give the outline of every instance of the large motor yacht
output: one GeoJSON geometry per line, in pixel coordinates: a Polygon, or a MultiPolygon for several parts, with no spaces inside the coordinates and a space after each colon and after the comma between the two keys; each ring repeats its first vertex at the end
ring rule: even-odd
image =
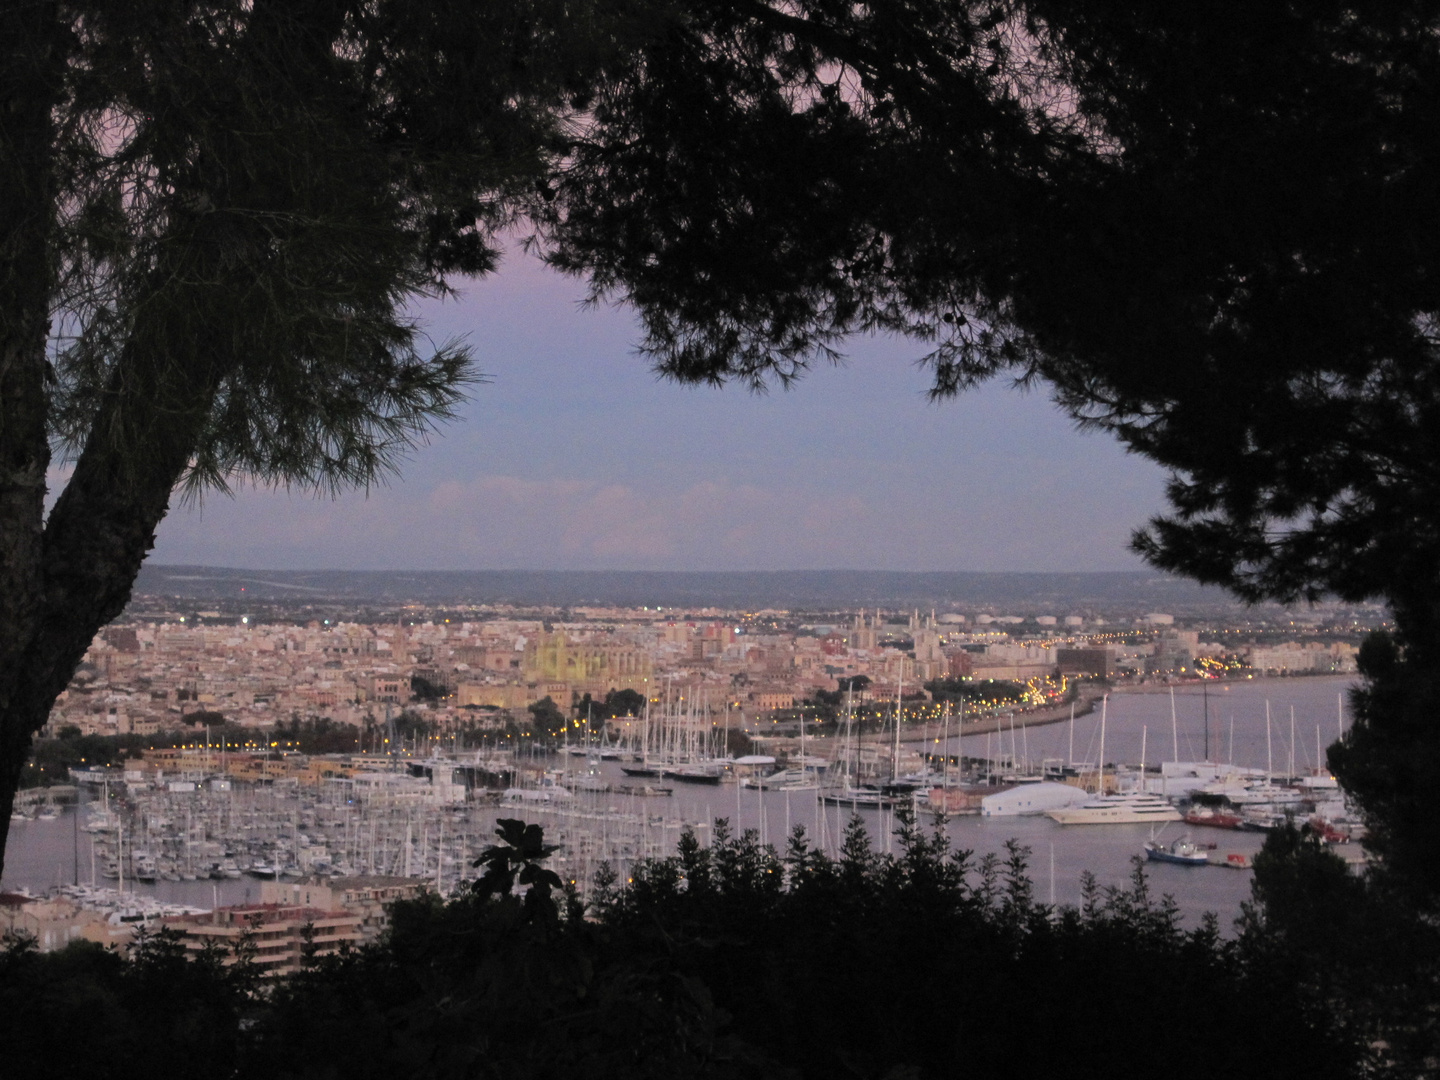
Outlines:
{"type": "Polygon", "coordinates": [[[1161,796],[1140,792],[1130,792],[1122,794],[1098,796],[1077,806],[1054,809],[1046,812],[1046,816],[1061,824],[1119,824],[1176,821],[1184,820],[1178,809],[1161,796]]]}

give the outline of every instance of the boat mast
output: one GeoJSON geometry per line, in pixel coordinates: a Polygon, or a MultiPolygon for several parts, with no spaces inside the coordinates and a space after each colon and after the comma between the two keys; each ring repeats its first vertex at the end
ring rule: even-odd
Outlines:
{"type": "MultiPolygon", "coordinates": [[[[804,708],[802,707],[800,714],[801,781],[805,780],[808,766],[806,748],[805,727],[804,708]]],[[[787,837],[789,833],[788,818],[787,820],[787,837]]]]}
{"type": "Polygon", "coordinates": [[[902,655],[900,672],[897,682],[897,693],[895,717],[895,729],[892,756],[892,781],[897,780],[899,776],[900,748],[900,729],[903,698],[903,657],[902,655]]]}
{"type": "Polygon", "coordinates": [[[959,714],[957,720],[957,739],[958,745],[957,756],[957,766],[961,771],[962,778],[963,776],[963,731],[964,711],[965,701],[962,690],[959,699],[959,714]]]}
{"type": "MultiPolygon", "coordinates": [[[[842,776],[844,780],[844,786],[847,790],[853,786],[851,779],[851,758],[852,748],[850,742],[853,723],[853,678],[847,687],[846,698],[846,714],[845,731],[842,741],[842,749],[844,756],[842,767],[842,776]]],[[[855,763],[855,774],[858,781],[858,760],[855,763]]],[[[858,759],[858,749],[856,755],[858,759]]]]}
{"type": "Polygon", "coordinates": [[[1100,732],[1100,739],[1099,758],[1097,776],[1097,794],[1104,795],[1103,777],[1105,764],[1104,755],[1106,727],[1106,718],[1108,702],[1108,694],[1102,697],[1102,712],[1100,732]]]}
{"type": "Polygon", "coordinates": [[[944,705],[943,718],[942,757],[942,788],[948,788],[950,775],[949,744],[950,701],[947,699],[944,705]]]}
{"type": "Polygon", "coordinates": [[[1266,703],[1267,747],[1267,760],[1266,779],[1267,785],[1273,785],[1273,762],[1271,729],[1270,706],[1267,698],[1266,703]]]}
{"type": "Polygon", "coordinates": [[[1073,769],[1074,763],[1074,756],[1073,752],[1074,740],[1075,703],[1072,699],[1070,714],[1069,727],[1069,745],[1067,765],[1073,769]]]}
{"type": "Polygon", "coordinates": [[[1295,716],[1293,704],[1290,708],[1290,733],[1289,756],[1289,764],[1288,779],[1293,781],[1295,774],[1295,716]]]}
{"type": "MultiPolygon", "coordinates": [[[[1208,763],[1210,757],[1209,742],[1208,709],[1208,684],[1202,684],[1202,691],[1204,710],[1204,724],[1205,732],[1204,736],[1205,748],[1205,759],[1208,763]]],[[[1232,755],[1232,766],[1233,764],[1233,753],[1232,755]]]]}
{"type": "Polygon", "coordinates": [[[1178,725],[1176,713],[1176,709],[1174,689],[1173,685],[1169,688],[1172,719],[1172,760],[1178,762],[1179,758],[1178,753],[1178,725]]]}

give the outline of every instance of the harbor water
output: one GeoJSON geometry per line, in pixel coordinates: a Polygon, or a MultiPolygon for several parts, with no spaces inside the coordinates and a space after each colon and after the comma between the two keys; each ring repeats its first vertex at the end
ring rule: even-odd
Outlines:
{"type": "MultiPolygon", "coordinates": [[[[387,821],[418,861],[412,869],[393,842],[388,870],[421,872],[428,837],[449,836],[442,864],[455,879],[492,836],[494,819],[512,817],[537,822],[562,848],[555,868],[584,886],[603,858],[624,876],[636,859],[673,852],[683,826],[694,826],[705,842],[717,817],[740,829],[757,829],[763,840],[782,848],[791,828],[803,824],[812,845],[836,854],[852,808],[819,803],[814,791],[763,791],[734,784],[696,785],[663,779],[670,796],[624,794],[620,762],[554,757],[550,764],[585,771],[596,791],[577,786],[565,803],[534,802],[419,808],[387,821]]],[[[1316,765],[1317,728],[1321,752],[1349,722],[1346,678],[1251,680],[1212,686],[1206,696],[1196,687],[1176,688],[1173,725],[1168,691],[1112,694],[1106,707],[1105,761],[1137,764],[1144,757],[1152,765],[1164,759],[1203,760],[1205,712],[1209,714],[1210,760],[1285,772],[1306,773],[1316,765]],[[1268,746],[1265,703],[1270,713],[1268,746]]],[[[1003,858],[1010,839],[1029,849],[1029,869],[1038,901],[1080,904],[1083,873],[1092,873],[1101,887],[1126,888],[1152,825],[1060,826],[1046,818],[957,816],[942,825],[954,848],[972,852],[972,862],[991,854],[1003,858]]],[[[3,886],[39,892],[70,882],[112,884],[95,878],[92,840],[71,809],[55,819],[12,822],[3,886]]],[[[1013,757],[1018,765],[1057,759],[1082,762],[1098,760],[1100,710],[1074,721],[932,743],[913,748],[975,758],[1013,757]]],[[[1197,867],[1150,863],[1144,867],[1153,896],[1172,895],[1185,925],[1194,927],[1206,911],[1215,913],[1227,931],[1250,896],[1251,872],[1218,866],[1197,867]]],[[[171,902],[203,907],[259,901],[260,880],[244,877],[214,880],[127,882],[125,886],[171,902]]],[[[1194,828],[1178,823],[1162,826],[1161,836],[1169,840],[1185,832],[1224,851],[1252,855],[1263,843],[1263,834],[1194,828]]],[[[233,816],[236,808],[294,816],[297,809],[276,809],[278,799],[303,800],[304,796],[263,790],[227,792],[233,816]]],[[[859,814],[877,850],[895,850],[893,812],[861,808],[859,814]]],[[[828,755],[825,740],[817,740],[810,752],[828,755]]]]}

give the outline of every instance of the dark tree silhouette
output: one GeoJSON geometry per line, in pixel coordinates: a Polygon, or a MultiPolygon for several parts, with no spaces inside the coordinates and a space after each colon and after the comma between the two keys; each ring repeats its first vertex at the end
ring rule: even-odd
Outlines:
{"type": "Polygon", "coordinates": [[[566,716],[550,697],[546,696],[526,707],[537,735],[556,738],[560,737],[564,732],[567,722],[566,716]]]}
{"type": "Polygon", "coordinates": [[[0,465],[0,858],[16,786],[32,740],[98,629],[120,612],[176,489],[192,495],[244,479],[333,490],[372,483],[453,407],[476,376],[465,347],[430,344],[404,309],[411,299],[446,294],[450,277],[493,271],[499,254],[496,239],[563,149],[559,136],[635,17],[630,6],[523,0],[354,3],[338,0],[140,0],[124,4],[38,2],[0,7],[0,465]],[[47,515],[45,498],[52,447],[73,469],[47,515]]]}

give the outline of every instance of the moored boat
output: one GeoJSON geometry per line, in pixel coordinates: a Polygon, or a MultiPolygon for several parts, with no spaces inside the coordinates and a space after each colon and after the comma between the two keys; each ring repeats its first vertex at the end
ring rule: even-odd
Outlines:
{"type": "Polygon", "coordinates": [[[914,796],[909,794],[888,793],[876,788],[836,786],[820,788],[818,797],[824,803],[851,807],[855,809],[869,808],[880,809],[891,809],[905,802],[914,802],[914,796]]]}
{"type": "Polygon", "coordinates": [[[1245,831],[1267,832],[1283,826],[1287,820],[1286,816],[1263,808],[1247,809],[1242,815],[1242,819],[1239,828],[1245,831]]]}
{"type": "Polygon", "coordinates": [[[620,794],[648,797],[657,797],[670,796],[674,793],[672,788],[649,784],[641,784],[637,785],[620,785],[617,789],[620,794]]]}
{"type": "Polygon", "coordinates": [[[1144,846],[1147,860],[1186,865],[1208,865],[1209,859],[1207,851],[1200,848],[1186,837],[1181,837],[1168,844],[1155,840],[1147,841],[1144,846]]]}
{"type": "Polygon", "coordinates": [[[677,765],[664,769],[662,773],[663,777],[687,783],[696,784],[718,785],[721,781],[721,764],[709,764],[697,763],[677,765]]]}
{"type": "Polygon", "coordinates": [[[1312,831],[1319,835],[1323,842],[1329,844],[1348,844],[1351,840],[1351,834],[1347,828],[1319,815],[1314,815],[1309,819],[1308,824],[1312,831]]]}
{"type": "Polygon", "coordinates": [[[813,771],[802,768],[791,768],[778,771],[762,777],[750,777],[742,781],[744,787],[765,790],[816,790],[820,786],[817,776],[813,771]]]}
{"type": "Polygon", "coordinates": [[[1212,807],[1191,807],[1184,815],[1185,822],[1191,825],[1230,829],[1240,829],[1243,821],[1240,814],[1224,809],[1212,807]]]}
{"type": "Polygon", "coordinates": [[[1139,792],[1130,792],[1122,794],[1097,796],[1077,806],[1046,811],[1044,815],[1063,825],[1110,824],[1129,824],[1151,822],[1182,821],[1184,816],[1163,797],[1139,792]]]}

